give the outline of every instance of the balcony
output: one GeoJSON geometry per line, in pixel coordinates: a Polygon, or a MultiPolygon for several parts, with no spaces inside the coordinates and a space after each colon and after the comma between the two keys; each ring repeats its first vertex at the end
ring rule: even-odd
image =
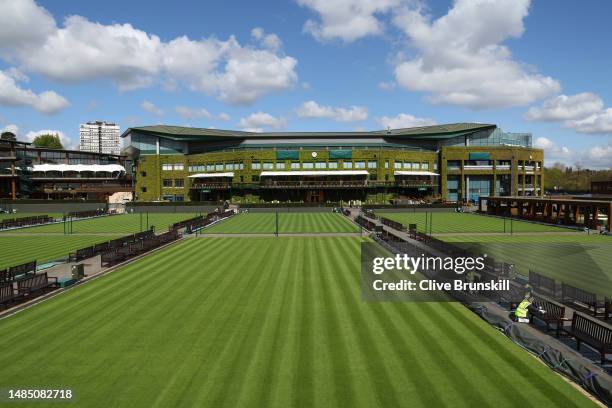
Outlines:
{"type": "Polygon", "coordinates": [[[362,180],[333,180],[335,181],[323,180],[319,181],[315,180],[311,180],[287,181],[267,180],[260,185],[261,188],[268,189],[301,189],[318,188],[322,189],[343,188],[364,188],[368,185],[366,179],[362,180]]]}
{"type": "Polygon", "coordinates": [[[489,171],[493,170],[493,165],[464,165],[464,171],[489,171]]]}
{"type": "Polygon", "coordinates": [[[47,183],[42,186],[42,190],[46,193],[56,193],[60,192],[69,193],[104,193],[127,192],[132,192],[132,185],[123,183],[113,183],[105,184],[99,183],[76,185],[60,185],[47,183]]]}
{"type": "Polygon", "coordinates": [[[4,160],[11,161],[15,161],[17,158],[14,152],[8,151],[0,151],[0,161],[6,161],[4,160]]]}
{"type": "Polygon", "coordinates": [[[496,167],[495,167],[497,171],[509,171],[511,169],[511,165],[496,165],[496,167]]]}
{"type": "Polygon", "coordinates": [[[216,190],[222,190],[229,189],[233,186],[231,182],[207,182],[205,183],[193,183],[190,187],[190,189],[203,190],[203,189],[216,190]]]}

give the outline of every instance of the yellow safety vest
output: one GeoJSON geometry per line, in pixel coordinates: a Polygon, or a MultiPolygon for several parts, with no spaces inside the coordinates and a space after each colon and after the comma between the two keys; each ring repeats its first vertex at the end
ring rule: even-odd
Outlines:
{"type": "Polygon", "coordinates": [[[527,318],[528,308],[531,303],[527,300],[525,300],[520,303],[515,312],[515,316],[518,318],[527,318]]]}

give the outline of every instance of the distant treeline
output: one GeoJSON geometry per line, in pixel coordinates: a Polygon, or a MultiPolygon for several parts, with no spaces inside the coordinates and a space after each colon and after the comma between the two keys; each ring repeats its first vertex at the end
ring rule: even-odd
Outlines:
{"type": "Polygon", "coordinates": [[[568,167],[560,163],[556,163],[551,167],[544,168],[544,187],[547,192],[560,191],[558,192],[581,193],[585,193],[590,191],[590,187],[591,181],[599,181],[612,180],[612,170],[594,170],[577,167],[568,167]]]}

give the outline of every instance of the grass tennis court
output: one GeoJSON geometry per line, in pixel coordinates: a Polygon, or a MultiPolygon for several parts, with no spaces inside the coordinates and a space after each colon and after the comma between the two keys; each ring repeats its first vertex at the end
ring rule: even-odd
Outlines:
{"type": "MultiPolygon", "coordinates": [[[[359,232],[359,227],[351,222],[344,216],[336,213],[326,212],[298,213],[278,212],[279,233],[352,233],[359,232]]],[[[214,225],[203,232],[207,233],[275,233],[276,229],[276,213],[242,213],[227,220],[214,225]]]]}
{"type": "MultiPolygon", "coordinates": [[[[115,215],[82,220],[73,221],[72,226],[72,232],[76,234],[81,233],[108,233],[127,234],[142,231],[147,229],[147,218],[146,214],[136,214],[131,214],[115,215]]],[[[194,217],[198,214],[180,213],[148,213],[148,226],[154,225],[158,231],[165,231],[171,224],[194,217]]],[[[21,229],[12,231],[12,233],[22,232],[30,234],[34,233],[39,234],[53,233],[55,234],[64,232],[64,223],[56,223],[58,224],[47,225],[21,229]]]]}
{"type": "Polygon", "coordinates": [[[64,257],[80,248],[86,247],[101,242],[108,241],[120,235],[90,236],[51,236],[39,235],[35,236],[25,235],[21,236],[0,234],[0,269],[18,265],[30,261],[37,260],[40,265],[46,261],[64,257]]]}
{"type": "MultiPolygon", "coordinates": [[[[407,228],[409,224],[417,224],[418,231],[429,233],[430,228],[428,223],[431,223],[431,233],[452,233],[505,232],[510,233],[510,219],[505,220],[505,231],[504,228],[504,219],[481,215],[463,213],[445,212],[429,212],[427,216],[425,212],[391,212],[377,211],[376,214],[404,224],[407,228]],[[426,228],[426,216],[429,220],[426,228]]],[[[512,223],[513,232],[557,232],[572,231],[567,229],[559,227],[522,221],[513,220],[512,223]]]]}
{"type": "Polygon", "coordinates": [[[97,406],[154,407],[185,406],[211,407],[230,406],[464,407],[486,406],[507,407],[547,406],[584,407],[595,405],[578,391],[458,303],[362,303],[359,285],[359,238],[208,238],[190,239],[124,267],[114,273],[70,291],[0,322],[0,342],[8,346],[0,355],[0,374],[6,388],[68,388],[74,391],[75,401],[57,404],[64,406],[97,406]]]}
{"type": "Polygon", "coordinates": [[[462,247],[464,243],[469,248],[471,243],[476,243],[482,245],[482,250],[497,260],[515,264],[516,271],[527,276],[530,269],[565,283],[596,293],[609,296],[612,292],[612,237],[606,236],[578,234],[567,235],[493,236],[482,236],[472,235],[444,237],[445,241],[458,243],[462,247]]]}

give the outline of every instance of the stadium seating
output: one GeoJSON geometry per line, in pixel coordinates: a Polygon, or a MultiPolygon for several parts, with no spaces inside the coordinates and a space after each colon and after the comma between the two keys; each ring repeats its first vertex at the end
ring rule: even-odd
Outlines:
{"type": "Polygon", "coordinates": [[[0,283],[0,305],[6,305],[14,301],[20,297],[18,293],[14,289],[12,281],[5,283],[0,283]]]}
{"type": "Polygon", "coordinates": [[[612,354],[612,329],[586,317],[575,311],[572,318],[572,323],[570,328],[563,329],[577,340],[577,350],[580,350],[581,343],[584,342],[599,352],[601,357],[601,363],[604,365],[607,359],[605,354],[612,354]]]}
{"type": "Polygon", "coordinates": [[[17,228],[45,224],[53,221],[53,219],[47,215],[41,215],[35,216],[16,218],[0,220],[0,230],[12,228],[17,228]]]}
{"type": "Polygon", "coordinates": [[[605,317],[605,303],[603,304],[597,301],[597,294],[583,290],[565,283],[562,283],[562,302],[570,304],[577,309],[581,309],[592,314],[595,317],[605,317]],[[602,310],[600,313],[600,307],[602,310]]]}
{"type": "Polygon", "coordinates": [[[29,296],[36,292],[43,291],[49,287],[57,285],[57,278],[53,277],[49,278],[46,272],[42,273],[29,275],[25,278],[17,281],[17,286],[18,294],[24,296],[29,296]]]}
{"type": "Polygon", "coordinates": [[[537,273],[529,269],[529,283],[535,291],[541,294],[552,297],[556,297],[556,284],[554,279],[545,276],[537,273]]]}
{"type": "Polygon", "coordinates": [[[563,324],[565,313],[565,307],[551,300],[549,300],[539,296],[535,296],[533,303],[529,306],[530,318],[530,323],[533,324],[535,319],[539,320],[545,323],[548,331],[550,331],[550,324],[554,322],[556,330],[556,337],[559,337],[563,324]]]}
{"type": "Polygon", "coordinates": [[[111,241],[109,246],[105,251],[101,253],[101,266],[106,267],[110,267],[169,243],[180,238],[179,229],[172,229],[160,235],[155,235],[152,230],[111,241]]]}
{"type": "Polygon", "coordinates": [[[380,219],[381,223],[402,232],[406,231],[406,227],[401,223],[384,217],[380,217],[380,219]]]}

